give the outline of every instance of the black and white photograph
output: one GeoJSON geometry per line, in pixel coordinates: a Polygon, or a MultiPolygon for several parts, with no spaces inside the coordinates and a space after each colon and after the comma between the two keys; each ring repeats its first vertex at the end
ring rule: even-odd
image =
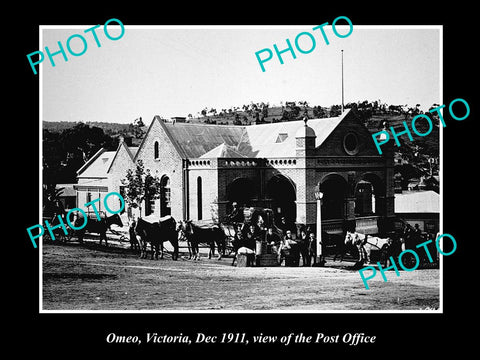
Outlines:
{"type": "Polygon", "coordinates": [[[437,20],[416,15],[401,22],[399,14],[377,19],[341,8],[296,21],[187,21],[162,21],[116,11],[53,20],[51,15],[30,24],[29,41],[22,54],[29,92],[29,147],[30,181],[24,200],[28,214],[20,226],[22,252],[33,258],[26,276],[28,311],[24,315],[36,330],[55,328],[67,348],[74,335],[98,348],[122,351],[187,351],[191,349],[237,351],[285,350],[322,352],[341,350],[373,354],[375,349],[405,342],[408,336],[430,354],[452,335],[452,321],[467,309],[456,304],[473,291],[471,266],[475,255],[467,228],[474,232],[473,210],[466,210],[469,199],[474,207],[473,181],[466,181],[467,159],[473,159],[475,103],[467,74],[472,59],[460,61],[472,39],[471,26],[463,28],[443,13],[437,20]]]}
{"type": "MultiPolygon", "coordinates": [[[[42,218],[50,224],[42,238],[41,310],[264,311],[441,311],[440,252],[434,244],[440,231],[441,175],[440,151],[442,126],[437,109],[441,104],[441,27],[355,27],[346,16],[322,28],[325,40],[316,26],[129,27],[112,21],[104,33],[118,40],[112,41],[98,29],[99,49],[93,43],[83,55],[65,62],[56,54],[55,67],[43,62],[40,69],[42,100],[42,218]],[[57,215],[65,219],[63,228],[57,215]],[[392,66],[399,57],[403,63],[392,66]]],[[[83,46],[74,35],[86,32],[81,27],[68,29],[46,27],[42,29],[42,44],[55,44],[55,39],[73,39],[67,44],[83,46]]]]}

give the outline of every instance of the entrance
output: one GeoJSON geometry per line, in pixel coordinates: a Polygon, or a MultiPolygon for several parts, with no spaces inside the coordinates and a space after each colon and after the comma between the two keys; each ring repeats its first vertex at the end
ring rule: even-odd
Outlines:
{"type": "Polygon", "coordinates": [[[293,182],[283,175],[274,175],[268,182],[266,186],[266,195],[271,202],[271,206],[275,217],[275,221],[278,225],[282,217],[285,217],[286,223],[289,224],[294,224],[296,220],[296,190],[293,182]]]}
{"type": "Polygon", "coordinates": [[[345,200],[347,192],[347,182],[343,177],[337,174],[330,174],[321,182],[320,189],[323,194],[322,208],[321,212],[323,220],[334,219],[345,219],[345,200]]]}

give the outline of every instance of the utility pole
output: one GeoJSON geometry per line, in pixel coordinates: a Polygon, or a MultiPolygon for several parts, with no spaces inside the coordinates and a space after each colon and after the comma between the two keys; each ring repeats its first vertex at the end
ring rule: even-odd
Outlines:
{"type": "Polygon", "coordinates": [[[343,62],[343,48],[341,51],[341,83],[342,81],[341,88],[342,93],[341,110],[342,115],[344,111],[344,79],[343,62]]]}

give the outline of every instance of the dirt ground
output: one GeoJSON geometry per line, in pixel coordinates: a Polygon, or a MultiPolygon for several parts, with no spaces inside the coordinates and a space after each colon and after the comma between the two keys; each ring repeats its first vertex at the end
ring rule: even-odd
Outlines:
{"type": "Polygon", "coordinates": [[[329,257],[325,267],[252,267],[246,268],[231,266],[232,258],[208,259],[205,253],[199,261],[188,260],[181,256],[174,262],[168,254],[163,260],[141,259],[123,244],[111,244],[108,248],[98,245],[98,241],[88,241],[82,245],[74,242],[66,244],[42,244],[42,310],[167,310],[190,311],[216,310],[233,311],[241,310],[266,311],[284,311],[421,310],[429,311],[438,309],[440,305],[440,271],[436,269],[425,269],[408,272],[402,271],[398,278],[393,270],[387,273],[388,282],[384,282],[379,272],[375,278],[369,281],[370,289],[366,290],[358,272],[348,269],[353,263],[348,261],[334,262],[329,257]]]}

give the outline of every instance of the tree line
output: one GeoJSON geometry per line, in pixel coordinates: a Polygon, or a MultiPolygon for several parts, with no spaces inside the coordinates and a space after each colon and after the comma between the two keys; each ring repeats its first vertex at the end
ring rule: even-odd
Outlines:
{"type": "MultiPolygon", "coordinates": [[[[112,151],[118,147],[120,136],[141,140],[145,134],[146,128],[141,116],[128,124],[110,124],[104,128],[103,123],[92,124],[77,122],[74,126],[63,124],[45,126],[43,130],[43,152],[42,157],[44,192],[55,193],[55,184],[64,183],[77,183],[77,170],[101,148],[112,151]]],[[[323,107],[318,105],[312,106],[306,101],[286,101],[277,106],[272,106],[268,102],[252,103],[226,109],[222,109],[218,112],[212,108],[204,108],[199,112],[203,117],[214,116],[204,123],[221,123],[216,121],[227,114],[228,119],[233,118],[233,123],[239,125],[246,125],[254,123],[288,121],[297,120],[305,118],[323,118],[341,115],[341,105],[333,105],[329,107],[323,107]]],[[[398,167],[405,179],[411,178],[413,173],[433,173],[438,173],[438,166],[439,146],[437,137],[432,136],[427,139],[418,139],[413,147],[408,144],[404,144],[396,150],[397,156],[403,163],[398,167]]],[[[379,119],[387,119],[394,116],[407,119],[421,113],[420,104],[410,107],[403,105],[389,105],[376,100],[346,103],[345,108],[350,108],[355,110],[360,118],[371,131],[379,126],[379,119]]],[[[193,117],[190,113],[187,121],[192,121],[193,117]]],[[[430,109],[439,105],[433,103],[430,109]]]]}
{"type": "MultiPolygon", "coordinates": [[[[223,124],[246,125],[257,123],[289,121],[300,120],[304,118],[321,118],[336,117],[341,115],[341,105],[336,104],[329,106],[311,105],[306,101],[283,101],[278,105],[271,105],[267,102],[253,102],[239,106],[235,106],[218,110],[212,107],[205,107],[197,113],[196,118],[190,113],[187,118],[187,122],[202,122],[208,124],[223,124]]],[[[345,104],[345,109],[352,109],[356,111],[361,119],[365,122],[369,120],[372,116],[378,116],[382,115],[389,116],[401,115],[406,119],[421,113],[420,104],[415,104],[415,106],[401,105],[390,105],[379,100],[371,101],[365,100],[345,104]]],[[[431,109],[439,105],[437,104],[432,104],[431,109]]]]}

